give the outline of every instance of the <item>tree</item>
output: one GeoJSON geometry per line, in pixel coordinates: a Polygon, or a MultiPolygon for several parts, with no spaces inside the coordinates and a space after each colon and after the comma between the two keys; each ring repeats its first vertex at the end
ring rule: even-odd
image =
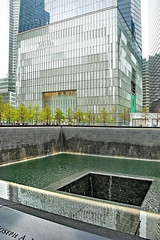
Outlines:
{"type": "Polygon", "coordinates": [[[14,125],[17,119],[17,108],[13,107],[12,109],[11,122],[13,122],[14,125]]]}
{"type": "Polygon", "coordinates": [[[40,119],[40,107],[37,105],[36,104],[33,108],[32,113],[33,111],[33,120],[35,123],[36,125],[40,119]]]}
{"type": "Polygon", "coordinates": [[[145,127],[146,125],[147,119],[147,115],[149,112],[149,108],[146,106],[144,106],[142,110],[142,113],[144,113],[145,127]]]}
{"type": "Polygon", "coordinates": [[[47,125],[50,124],[51,120],[53,116],[52,111],[48,104],[46,104],[43,112],[43,116],[42,114],[43,118],[42,116],[44,123],[45,121],[47,125]]]}
{"type": "Polygon", "coordinates": [[[100,116],[100,122],[104,124],[105,126],[106,124],[106,123],[110,122],[110,120],[109,115],[110,115],[106,110],[104,107],[101,111],[100,116]]]}
{"type": "Polygon", "coordinates": [[[84,114],[85,120],[89,125],[92,123],[93,123],[94,117],[94,113],[90,110],[86,110],[88,111],[84,114]]]}
{"type": "Polygon", "coordinates": [[[143,113],[149,113],[149,108],[146,106],[144,106],[142,110],[143,113]]]}
{"type": "Polygon", "coordinates": [[[44,112],[41,108],[39,111],[38,122],[43,123],[45,121],[44,118],[44,112]]]}
{"type": "Polygon", "coordinates": [[[29,117],[27,106],[26,108],[25,104],[21,103],[21,104],[17,110],[17,119],[19,123],[20,121],[23,125],[25,123],[28,118],[28,115],[29,117]]]}
{"type": "Polygon", "coordinates": [[[3,98],[0,94],[0,124],[1,124],[4,114],[4,104],[5,106],[3,98]]]}
{"type": "Polygon", "coordinates": [[[73,121],[74,114],[71,108],[68,108],[68,110],[66,114],[66,119],[68,119],[68,123],[72,123],[73,121]]]}
{"type": "Polygon", "coordinates": [[[63,120],[64,122],[65,118],[62,111],[60,110],[62,109],[56,108],[54,115],[55,122],[56,121],[59,125],[63,120]]]}
{"type": "Polygon", "coordinates": [[[114,123],[117,123],[117,113],[118,109],[117,105],[115,105],[112,110],[112,119],[114,123]]]}
{"type": "Polygon", "coordinates": [[[123,111],[120,115],[121,119],[122,118],[124,126],[125,124],[125,123],[129,121],[129,112],[128,111],[124,106],[123,111]]]}
{"type": "Polygon", "coordinates": [[[78,123],[82,122],[84,117],[84,114],[82,110],[78,110],[75,114],[75,119],[76,119],[78,123]]]}
{"type": "Polygon", "coordinates": [[[29,107],[28,110],[28,119],[31,124],[33,124],[33,110],[34,112],[33,107],[29,107]]]}
{"type": "Polygon", "coordinates": [[[7,124],[10,124],[12,121],[15,122],[15,109],[10,103],[6,103],[4,107],[4,119],[6,120],[7,124]]]}

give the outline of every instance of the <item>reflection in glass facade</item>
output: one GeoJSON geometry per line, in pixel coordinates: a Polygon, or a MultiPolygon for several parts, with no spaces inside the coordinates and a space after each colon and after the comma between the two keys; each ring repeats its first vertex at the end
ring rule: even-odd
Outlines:
{"type": "Polygon", "coordinates": [[[43,27],[22,33],[18,35],[18,53],[17,76],[17,83],[18,105],[23,102],[28,106],[38,105],[43,108],[45,100],[44,93],[51,93],[50,105],[54,111],[56,106],[64,109],[64,113],[68,110],[68,106],[72,106],[73,111],[80,109],[85,112],[89,109],[98,114],[104,107],[108,112],[112,112],[114,106],[118,106],[118,113],[122,112],[124,107],[131,111],[132,81],[135,85],[135,111],[141,111],[142,101],[142,87],[141,64],[141,51],[135,41],[118,8],[114,7],[99,11],[47,25],[43,27]],[[59,99],[56,93],[74,92],[76,94],[59,94],[59,99]]]}
{"type": "Polygon", "coordinates": [[[81,15],[102,9],[115,6],[115,4],[116,0],[94,0],[90,1],[82,0],[44,0],[21,0],[20,5],[20,15],[19,28],[19,32],[21,32],[45,25],[48,23],[52,23],[81,15]]]}
{"type": "Polygon", "coordinates": [[[45,11],[45,0],[24,0],[20,0],[20,7],[19,26],[19,32],[21,32],[32,29],[49,24],[50,20],[50,16],[49,12],[45,11]]]}

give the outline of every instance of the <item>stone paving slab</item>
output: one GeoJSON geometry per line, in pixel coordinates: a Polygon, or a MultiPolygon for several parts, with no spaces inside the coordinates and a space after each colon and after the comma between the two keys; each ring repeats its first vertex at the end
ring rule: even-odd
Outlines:
{"type": "Polygon", "coordinates": [[[16,210],[20,212],[28,214],[36,217],[42,219],[62,225],[85,232],[86,232],[103,237],[106,239],[119,240],[136,240],[145,239],[134,235],[126,234],[121,232],[106,228],[84,222],[75,220],[58,215],[30,207],[17,203],[0,198],[0,205],[3,206],[16,210]]]}
{"type": "Polygon", "coordinates": [[[0,239],[7,240],[11,239],[22,240],[52,240],[50,239],[59,240],[84,240],[82,239],[89,240],[109,240],[109,238],[102,237],[94,234],[89,233],[75,229],[59,224],[35,217],[9,208],[1,205],[0,210],[0,239]]]}

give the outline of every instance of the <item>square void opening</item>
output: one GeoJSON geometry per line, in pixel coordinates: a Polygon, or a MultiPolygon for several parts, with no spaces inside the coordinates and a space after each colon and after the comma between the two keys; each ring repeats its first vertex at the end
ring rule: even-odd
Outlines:
{"type": "Polygon", "coordinates": [[[88,174],[58,189],[60,191],[87,196],[111,201],[140,206],[143,200],[147,193],[152,182],[153,181],[146,180],[142,180],[130,178],[116,176],[91,173],[88,174]]]}

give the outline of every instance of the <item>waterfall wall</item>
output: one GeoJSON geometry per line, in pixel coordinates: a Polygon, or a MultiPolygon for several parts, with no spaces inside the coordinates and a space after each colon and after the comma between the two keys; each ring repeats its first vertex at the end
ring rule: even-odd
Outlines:
{"type": "Polygon", "coordinates": [[[0,164],[34,157],[43,156],[59,152],[71,152],[87,154],[93,154],[109,156],[129,157],[133,158],[157,160],[160,159],[160,128],[136,128],[104,127],[72,127],[66,126],[34,127],[26,126],[28,127],[0,127],[0,164]]]}

